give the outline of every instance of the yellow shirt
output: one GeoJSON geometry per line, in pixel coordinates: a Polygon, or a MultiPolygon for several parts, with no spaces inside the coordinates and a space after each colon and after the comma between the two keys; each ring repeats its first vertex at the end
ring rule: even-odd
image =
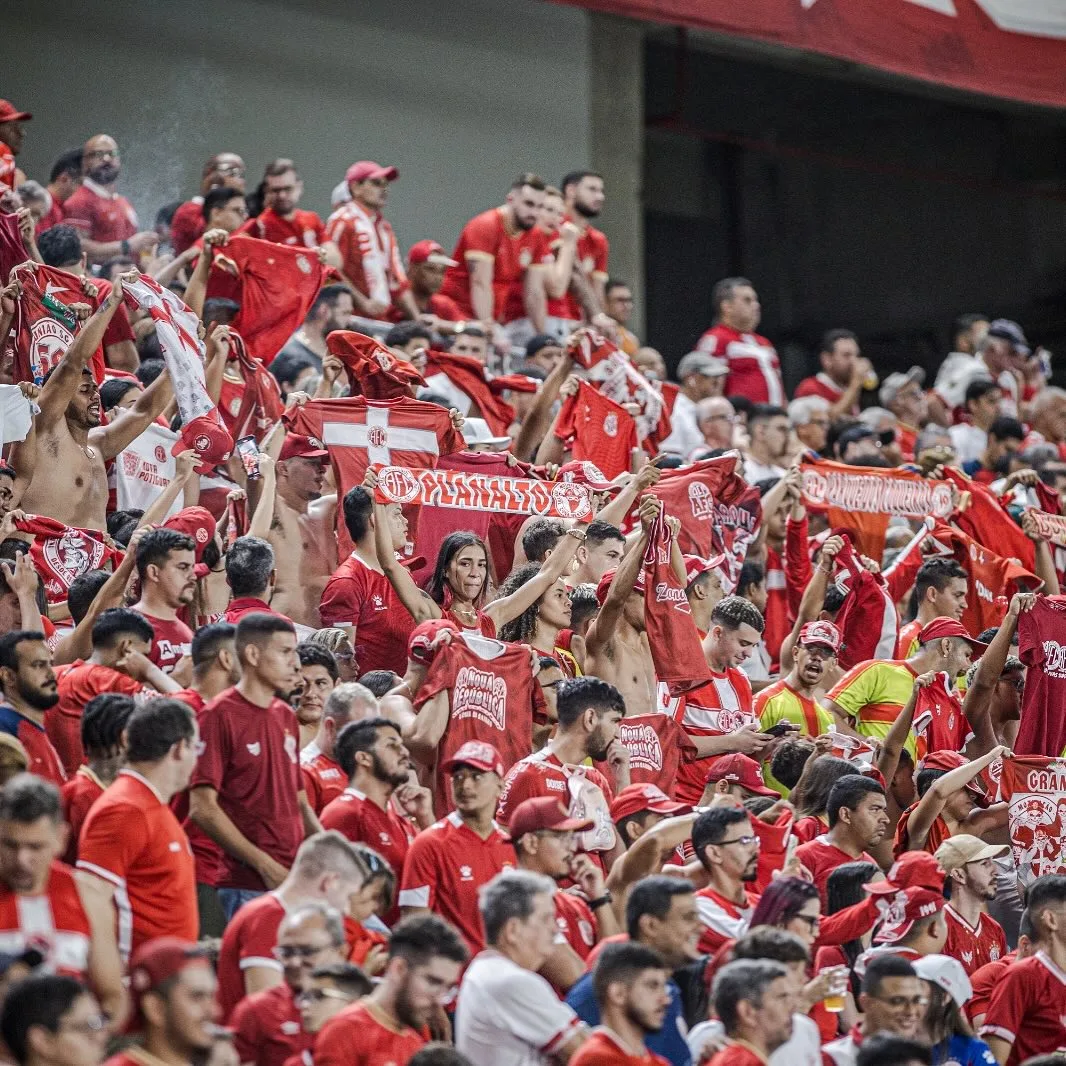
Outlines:
{"type": "MultiPolygon", "coordinates": [[[[916,674],[904,660],[872,660],[858,664],[849,671],[826,696],[827,700],[834,702],[854,721],[856,733],[883,741],[900,712],[910,698],[916,674]]],[[[912,733],[906,745],[912,757],[916,756],[915,739],[912,733]]]]}

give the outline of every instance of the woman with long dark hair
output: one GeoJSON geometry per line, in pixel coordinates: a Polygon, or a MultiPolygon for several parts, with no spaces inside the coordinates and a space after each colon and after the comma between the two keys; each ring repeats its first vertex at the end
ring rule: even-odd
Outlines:
{"type": "Polygon", "coordinates": [[[796,807],[796,821],[793,827],[793,833],[800,842],[806,843],[828,830],[827,806],[829,794],[833,786],[841,777],[861,772],[855,763],[827,754],[819,755],[816,751],[811,754],[793,791],[791,798],[796,807]]]}
{"type": "Polygon", "coordinates": [[[992,1066],[996,1061],[988,1045],[982,1040],[976,1037],[962,1009],[972,994],[972,986],[962,964],[953,957],[935,954],[916,960],[914,965],[919,977],[925,981],[929,990],[929,1002],[923,1022],[926,1037],[931,1047],[934,1066],[953,1063],[963,1066],[992,1066]]]}
{"type": "MultiPolygon", "coordinates": [[[[571,624],[571,605],[569,591],[560,577],[543,594],[520,614],[500,628],[499,635],[501,640],[528,644],[543,655],[551,657],[567,677],[581,676],[582,670],[579,661],[571,651],[557,645],[556,640],[561,630],[569,628],[571,624]]],[[[512,572],[500,589],[501,596],[507,597],[539,576],[544,565],[537,563],[529,563],[512,572]]]]}
{"type": "Polygon", "coordinates": [[[752,914],[749,927],[770,926],[786,930],[800,937],[808,949],[812,951],[820,923],[821,910],[818,890],[813,883],[798,877],[781,876],[773,880],[762,894],[752,914]]]}

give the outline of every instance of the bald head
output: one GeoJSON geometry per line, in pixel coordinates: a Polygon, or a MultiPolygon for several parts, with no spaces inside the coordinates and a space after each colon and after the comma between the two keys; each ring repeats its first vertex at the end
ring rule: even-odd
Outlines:
{"type": "Polygon", "coordinates": [[[709,448],[730,448],[732,444],[734,411],[732,404],[725,397],[712,397],[698,401],[696,413],[697,423],[709,448]]]}
{"type": "Polygon", "coordinates": [[[245,176],[246,168],[243,159],[234,152],[222,152],[211,157],[203,166],[202,173],[201,192],[205,194],[216,188],[230,188],[241,192],[245,191],[245,176]]]}
{"type": "Polygon", "coordinates": [[[120,173],[120,158],[117,142],[109,135],[99,134],[90,138],[84,145],[82,159],[82,169],[84,174],[98,184],[106,186],[113,184],[120,173]]]}

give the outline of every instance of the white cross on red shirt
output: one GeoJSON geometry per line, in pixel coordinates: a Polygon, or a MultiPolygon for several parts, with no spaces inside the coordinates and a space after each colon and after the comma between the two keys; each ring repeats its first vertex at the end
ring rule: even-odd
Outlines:
{"type": "Polygon", "coordinates": [[[366,422],[323,422],[323,441],[326,446],[343,446],[363,448],[367,453],[370,465],[392,465],[391,450],[422,452],[435,456],[439,455],[438,439],[435,431],[403,426],[390,426],[388,409],[368,407],[366,411],[366,422]]]}

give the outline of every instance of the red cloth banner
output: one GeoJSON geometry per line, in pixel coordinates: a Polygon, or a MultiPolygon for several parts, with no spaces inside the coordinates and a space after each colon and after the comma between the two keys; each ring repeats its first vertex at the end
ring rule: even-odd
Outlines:
{"type": "Polygon", "coordinates": [[[1054,544],[1061,546],[1066,546],[1066,517],[1059,515],[1053,515],[1037,509],[1029,508],[1028,512],[1034,519],[1036,532],[1042,537],[1054,544]]]}
{"type": "Polygon", "coordinates": [[[1062,75],[1063,42],[1066,38],[1066,11],[1058,0],[747,0],[743,4],[732,0],[555,0],[564,3],[623,16],[692,27],[831,56],[905,76],[983,94],[1057,107],[1066,105],[1066,80],[1062,75]]]}
{"type": "Polygon", "coordinates": [[[1027,886],[1042,875],[1066,873],[1066,761],[1041,757],[1011,757],[1003,758],[999,784],[1002,799],[1008,803],[1008,818],[1009,832],[1020,882],[1027,886]]]}
{"type": "Polygon", "coordinates": [[[571,519],[582,519],[592,515],[591,491],[585,486],[569,482],[546,482],[441,469],[412,469],[395,466],[387,466],[378,470],[378,484],[375,495],[378,502],[468,509],[571,519]]]}

